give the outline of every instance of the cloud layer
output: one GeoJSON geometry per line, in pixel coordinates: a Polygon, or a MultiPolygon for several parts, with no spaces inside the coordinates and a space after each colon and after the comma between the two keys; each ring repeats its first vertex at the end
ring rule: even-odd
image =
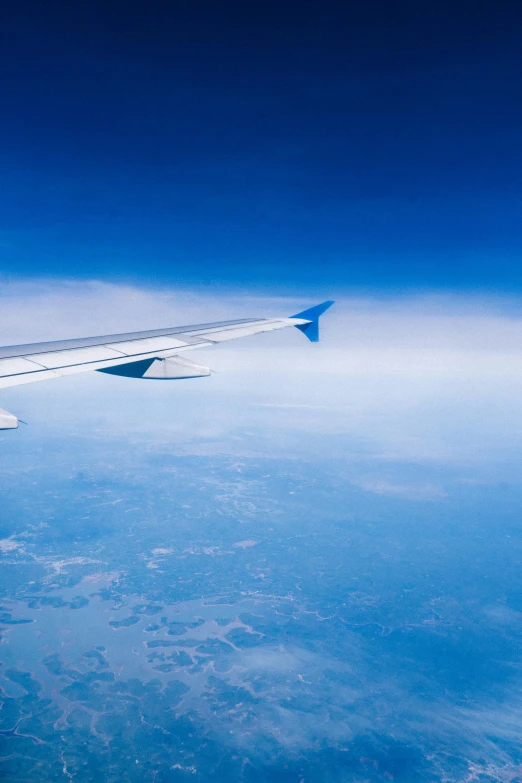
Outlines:
{"type": "MultiPolygon", "coordinates": [[[[322,341],[314,346],[295,330],[259,336],[198,352],[197,359],[217,371],[211,378],[177,383],[146,383],[92,374],[6,390],[2,394],[2,405],[38,426],[107,429],[161,438],[192,439],[196,437],[215,439],[248,429],[261,437],[278,432],[280,448],[291,447],[295,436],[306,431],[309,437],[340,436],[339,450],[345,454],[349,444],[362,444],[382,460],[398,459],[475,462],[508,459],[520,449],[514,433],[522,426],[522,324],[518,317],[516,300],[429,297],[368,299],[344,298],[322,319],[322,341]]],[[[5,281],[1,295],[3,345],[248,316],[288,315],[312,301],[223,293],[203,294],[188,290],[148,289],[95,282],[52,281],[5,281]]],[[[384,492],[383,479],[375,491],[384,492]]]]}

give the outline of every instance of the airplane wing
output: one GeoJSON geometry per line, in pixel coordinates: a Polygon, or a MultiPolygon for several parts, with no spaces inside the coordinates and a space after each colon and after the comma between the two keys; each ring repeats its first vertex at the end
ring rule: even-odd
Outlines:
{"type": "MultiPolygon", "coordinates": [[[[211,370],[198,365],[181,355],[192,349],[211,346],[225,341],[289,327],[298,327],[313,343],[318,340],[318,317],[332,305],[333,301],[328,301],[288,318],[246,319],[168,328],[164,329],[4,347],[0,348],[0,388],[4,388],[93,370],[134,378],[170,380],[208,376],[211,370]]],[[[14,415],[0,409],[0,429],[12,429],[18,427],[18,419],[14,415]]]]}

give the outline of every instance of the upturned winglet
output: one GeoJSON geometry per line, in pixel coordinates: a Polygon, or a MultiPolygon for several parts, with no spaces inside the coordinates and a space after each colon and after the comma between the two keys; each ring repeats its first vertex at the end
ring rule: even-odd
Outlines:
{"type": "Polygon", "coordinates": [[[309,323],[301,324],[296,324],[296,328],[303,332],[308,339],[312,342],[319,342],[319,317],[329,308],[335,303],[330,300],[314,306],[308,309],[290,317],[305,320],[309,323]]]}

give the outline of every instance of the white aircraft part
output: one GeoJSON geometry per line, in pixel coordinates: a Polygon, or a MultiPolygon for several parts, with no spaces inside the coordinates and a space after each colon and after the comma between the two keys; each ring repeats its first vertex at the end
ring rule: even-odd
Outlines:
{"type": "MultiPolygon", "coordinates": [[[[197,336],[200,335],[205,335],[209,340],[218,341],[253,335],[259,333],[284,328],[288,326],[296,326],[301,323],[300,319],[282,319],[267,319],[247,324],[231,325],[202,329],[191,333],[197,336]]],[[[303,324],[308,322],[302,321],[303,324]]]]}
{"type": "Polygon", "coordinates": [[[177,349],[188,344],[184,341],[170,337],[157,337],[146,339],[115,343],[110,344],[111,348],[125,355],[132,356],[138,353],[146,353],[167,350],[177,349]]]}
{"type": "Polygon", "coordinates": [[[57,369],[70,366],[87,364],[107,360],[111,361],[122,357],[122,354],[110,348],[103,346],[79,349],[32,355],[28,356],[27,359],[35,364],[37,369],[41,368],[50,369],[57,369]]]}
{"type": "Polygon", "coordinates": [[[212,373],[209,368],[198,365],[188,360],[177,358],[168,358],[164,359],[158,359],[154,361],[141,377],[147,379],[183,379],[208,376],[212,373]]]}
{"type": "Polygon", "coordinates": [[[33,362],[29,361],[25,358],[9,358],[9,359],[0,359],[0,386],[1,384],[1,379],[10,376],[16,376],[21,374],[34,372],[41,369],[41,365],[36,364],[33,362]]]}
{"type": "MultiPolygon", "coordinates": [[[[286,328],[289,324],[280,319],[279,321],[270,323],[228,329],[216,330],[208,333],[208,339],[218,343],[239,338],[279,329],[286,328]]],[[[293,326],[297,325],[294,322],[293,326]]]]}
{"type": "Polygon", "coordinates": [[[0,409],[0,430],[10,429],[14,429],[18,428],[18,421],[17,417],[5,410],[0,409]]]}

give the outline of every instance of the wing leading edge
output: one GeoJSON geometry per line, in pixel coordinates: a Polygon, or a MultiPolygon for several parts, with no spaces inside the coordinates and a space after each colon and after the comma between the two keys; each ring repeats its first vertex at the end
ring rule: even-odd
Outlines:
{"type": "MultiPolygon", "coordinates": [[[[301,330],[312,341],[318,341],[318,317],[334,302],[328,301],[289,318],[243,319],[137,332],[6,347],[0,348],[0,388],[4,388],[94,370],[134,378],[159,379],[177,379],[209,376],[209,368],[202,367],[178,355],[194,348],[207,347],[230,340],[294,326],[301,330]]],[[[0,409],[0,429],[12,429],[18,427],[18,421],[14,415],[0,409]]]]}

